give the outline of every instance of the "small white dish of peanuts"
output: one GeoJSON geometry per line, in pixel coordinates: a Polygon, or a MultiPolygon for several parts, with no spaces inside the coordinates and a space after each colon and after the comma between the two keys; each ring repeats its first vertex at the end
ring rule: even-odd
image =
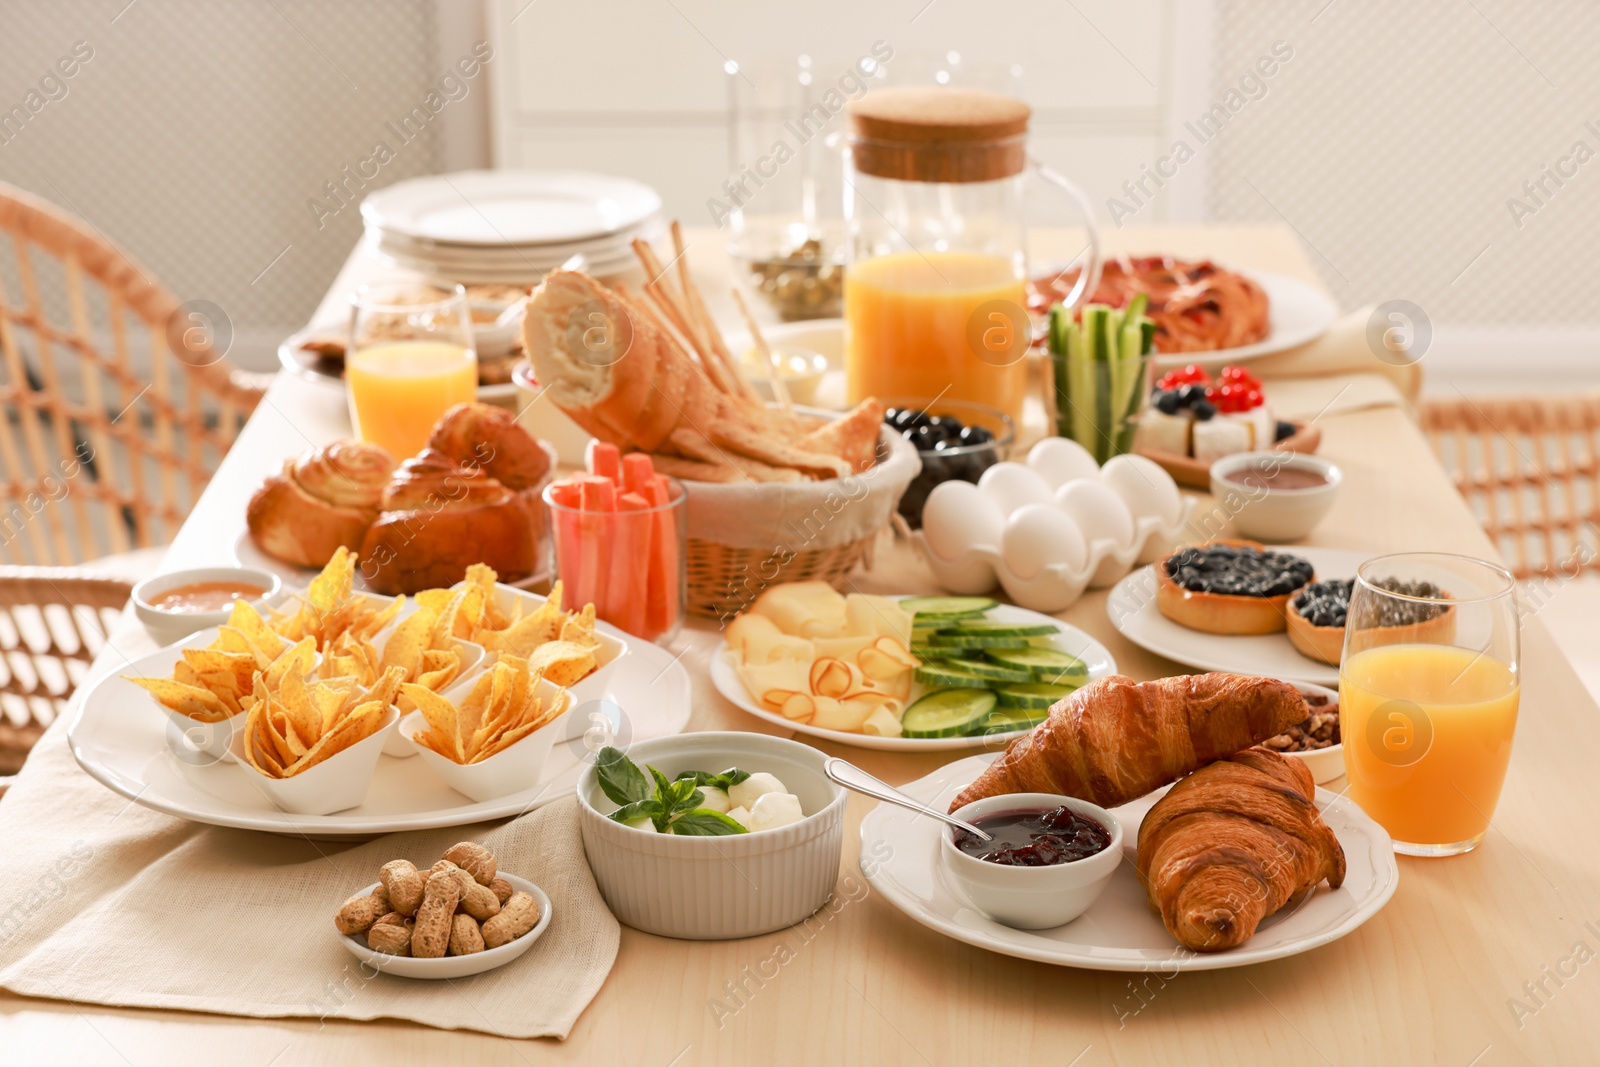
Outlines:
{"type": "Polygon", "coordinates": [[[487,848],[472,841],[453,845],[433,867],[421,870],[404,858],[388,862],[380,869],[380,880],[352,896],[338,910],[334,924],[346,949],[364,964],[393,976],[424,979],[453,979],[481,973],[509,963],[527,951],[551,923],[551,906],[548,896],[533,883],[499,870],[494,856],[487,848]]]}

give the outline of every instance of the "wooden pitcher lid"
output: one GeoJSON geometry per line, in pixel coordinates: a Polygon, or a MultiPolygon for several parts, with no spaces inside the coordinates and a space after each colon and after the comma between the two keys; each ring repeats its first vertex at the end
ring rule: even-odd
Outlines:
{"type": "Polygon", "coordinates": [[[1032,109],[1016,98],[978,89],[923,86],[877,88],[848,106],[855,169],[879,177],[922,182],[970,182],[995,180],[1019,174],[1026,164],[1024,139],[1032,109]]]}

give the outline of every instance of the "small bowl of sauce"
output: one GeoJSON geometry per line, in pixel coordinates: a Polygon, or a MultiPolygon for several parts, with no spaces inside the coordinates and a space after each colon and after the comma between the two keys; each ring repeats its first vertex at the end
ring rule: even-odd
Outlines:
{"type": "Polygon", "coordinates": [[[1216,461],[1210,469],[1211,492],[1220,514],[1230,519],[1235,531],[1242,536],[1264,542],[1280,543],[1302,539],[1325,517],[1335,501],[1343,478],[1338,466],[1319,457],[1291,452],[1259,451],[1234,454],[1216,461]]]}
{"type": "Polygon", "coordinates": [[[951,813],[990,835],[989,842],[962,829],[944,831],[940,855],[945,869],[974,908],[995,922],[1021,929],[1048,929],[1070,922],[1089,908],[1108,884],[1122,858],[1123,832],[1120,822],[1109,811],[1088,802],[1053,794],[1023,793],[984,798],[951,813]]]}
{"type": "Polygon", "coordinates": [[[264,615],[267,605],[278,597],[282,588],[280,579],[271,572],[255,568],[233,566],[225,567],[193,568],[165,573],[144,580],[134,587],[132,598],[137,616],[155,639],[163,645],[170,644],[197,632],[226,623],[237,600],[249,601],[264,615]]]}

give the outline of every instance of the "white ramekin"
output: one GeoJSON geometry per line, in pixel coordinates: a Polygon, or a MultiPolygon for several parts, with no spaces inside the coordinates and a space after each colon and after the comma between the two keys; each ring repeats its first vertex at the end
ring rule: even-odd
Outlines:
{"type": "Polygon", "coordinates": [[[1216,461],[1210,468],[1210,488],[1213,496],[1229,514],[1234,528],[1241,536],[1265,542],[1281,543],[1302,539],[1325,517],[1337,497],[1342,481],[1340,469],[1333,463],[1312,455],[1271,451],[1255,451],[1230,455],[1216,461]],[[1258,465],[1301,470],[1321,475],[1326,481],[1321,485],[1297,489],[1275,488],[1252,488],[1229,480],[1229,475],[1258,465]]]}
{"type": "Polygon", "coordinates": [[[651,764],[670,779],[685,770],[721,771],[733,767],[776,775],[798,798],[806,817],[797,823],[771,830],[717,837],[687,837],[659,834],[626,826],[605,817],[617,807],[601,790],[592,763],[577,783],[581,831],[588,860],[605,901],[620,922],[652,934],[695,940],[737,939],[772,932],[805,920],[827,901],[839,876],[846,791],[825,777],[823,752],[790,740],[742,732],[704,732],[658,738],[630,745],[626,755],[642,769],[651,764]]]}
{"type": "Polygon", "coordinates": [[[267,605],[275,603],[282,591],[282,582],[277,575],[262,569],[238,566],[223,566],[174,570],[144,579],[132,589],[132,598],[136,615],[156,641],[164,647],[199,631],[225,624],[231,615],[232,607],[213,612],[175,612],[158,607],[151,602],[152,598],[184,585],[213,582],[237,582],[262,587],[265,591],[262,596],[250,601],[263,615],[267,605]]]}
{"type": "Polygon", "coordinates": [[[1119,820],[1104,808],[1075,798],[1041,793],[1002,794],[974,801],[951,813],[954,817],[970,822],[986,814],[1015,811],[1044,811],[1063,805],[1101,824],[1111,835],[1110,846],[1095,855],[1067,863],[1044,867],[1015,867],[988,862],[963,853],[954,845],[954,829],[941,831],[941,859],[947,871],[953,875],[973,907],[996,922],[1019,929],[1047,929],[1063,925],[1085,912],[1105,889],[1122,858],[1124,834],[1119,820]]]}

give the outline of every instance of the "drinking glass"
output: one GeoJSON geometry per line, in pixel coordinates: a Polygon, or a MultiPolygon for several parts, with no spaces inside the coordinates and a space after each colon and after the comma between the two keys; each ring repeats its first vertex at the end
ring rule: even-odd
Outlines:
{"type": "Polygon", "coordinates": [[[469,307],[463,287],[441,288],[413,282],[363,286],[352,297],[350,338],[344,367],[352,426],[360,439],[379,445],[401,461],[422,451],[434,424],[451,406],[476,399],[477,369],[469,307]]]}
{"type": "Polygon", "coordinates": [[[1482,841],[1497,805],[1511,753],[1519,703],[1519,623],[1513,575],[1498,564],[1440,552],[1379,556],[1358,568],[1348,611],[1340,675],[1341,731],[1351,798],[1391,834],[1396,852],[1419,856],[1447,856],[1469,851],[1482,841]]]}

